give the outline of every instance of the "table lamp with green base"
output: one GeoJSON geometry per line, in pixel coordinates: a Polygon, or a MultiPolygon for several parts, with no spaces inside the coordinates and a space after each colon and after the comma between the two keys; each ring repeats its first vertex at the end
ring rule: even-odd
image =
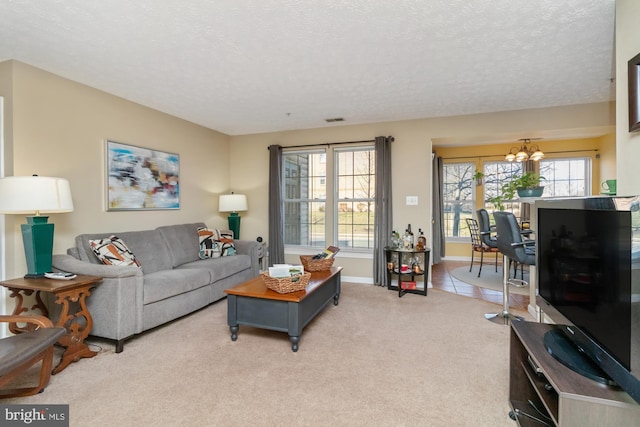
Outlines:
{"type": "Polygon", "coordinates": [[[245,195],[239,194],[235,194],[233,193],[225,195],[220,195],[219,202],[219,212],[229,212],[228,221],[229,230],[233,231],[234,239],[240,239],[240,221],[241,219],[238,212],[243,211],[247,211],[248,209],[247,199],[245,195]]]}
{"type": "Polygon", "coordinates": [[[40,213],[61,213],[73,211],[73,205],[69,183],[65,178],[33,176],[13,176],[0,178],[0,213],[11,214],[27,214],[27,224],[21,224],[23,242],[27,267],[25,278],[39,278],[52,269],[52,260],[54,229],[54,224],[48,222],[49,217],[40,213]]]}

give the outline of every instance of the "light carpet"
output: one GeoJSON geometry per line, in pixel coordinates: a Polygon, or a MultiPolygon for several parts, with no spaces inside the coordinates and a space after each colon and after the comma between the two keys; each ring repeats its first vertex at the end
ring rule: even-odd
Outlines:
{"type": "MultiPolygon", "coordinates": [[[[226,321],[227,307],[225,299],[183,318],[127,341],[123,353],[115,354],[112,343],[93,339],[92,344],[103,346],[98,356],[73,363],[64,371],[52,377],[51,383],[41,395],[5,400],[0,403],[70,404],[70,426],[248,426],[503,426],[514,427],[508,416],[509,327],[486,321],[483,314],[496,309],[496,304],[431,289],[427,296],[409,294],[399,299],[396,293],[374,285],[343,284],[339,306],[329,305],[303,330],[298,353],[292,352],[287,334],[241,326],[237,341],[232,343],[226,321]]],[[[514,311],[529,319],[526,312],[514,311]]]]}
{"type": "MultiPolygon", "coordinates": [[[[450,274],[456,279],[471,285],[502,292],[503,291],[502,272],[501,266],[498,268],[498,272],[495,271],[495,266],[492,264],[490,265],[484,264],[480,277],[478,277],[478,270],[479,266],[474,265],[472,272],[469,272],[469,267],[458,267],[450,271],[450,274]]],[[[510,293],[522,295],[529,295],[529,286],[521,287],[510,285],[509,290],[510,293]]],[[[524,274],[524,280],[528,281],[529,277],[529,273],[525,269],[524,274]]],[[[520,269],[516,277],[520,278],[520,269]]]]}

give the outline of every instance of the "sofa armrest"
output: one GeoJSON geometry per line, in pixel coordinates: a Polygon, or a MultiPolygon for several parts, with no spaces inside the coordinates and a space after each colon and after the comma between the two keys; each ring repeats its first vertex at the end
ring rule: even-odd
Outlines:
{"type": "Polygon", "coordinates": [[[52,266],[58,270],[83,275],[97,276],[105,278],[120,278],[134,276],[143,274],[141,269],[135,266],[114,266],[90,263],[79,260],[69,255],[61,254],[54,254],[52,260],[52,266]]]}
{"type": "MultiPolygon", "coordinates": [[[[87,306],[93,318],[93,327],[90,335],[116,340],[121,340],[143,331],[143,325],[142,317],[143,311],[143,288],[144,276],[142,270],[135,266],[112,266],[85,262],[68,255],[53,255],[52,264],[55,269],[83,275],[99,276],[103,278],[100,284],[93,288],[90,296],[87,300],[87,306]]],[[[46,293],[49,301],[50,314],[57,315],[58,305],[53,303],[52,294],[46,293]]]]}
{"type": "Polygon", "coordinates": [[[259,257],[259,243],[254,240],[234,240],[234,244],[237,254],[249,255],[251,259],[251,268],[253,276],[257,276],[260,270],[259,257]]]}

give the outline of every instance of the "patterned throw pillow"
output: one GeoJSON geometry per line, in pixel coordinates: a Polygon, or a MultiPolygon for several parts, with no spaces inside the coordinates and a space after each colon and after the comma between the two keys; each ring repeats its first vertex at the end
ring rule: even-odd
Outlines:
{"type": "Polygon", "coordinates": [[[216,230],[219,240],[221,247],[222,256],[231,256],[236,254],[236,250],[234,244],[234,237],[232,231],[226,231],[216,230]]]}
{"type": "Polygon", "coordinates": [[[197,229],[199,241],[199,258],[203,259],[212,258],[217,258],[221,256],[230,256],[236,253],[233,241],[233,232],[222,232],[217,229],[212,230],[202,227],[197,229]]]}
{"type": "Polygon", "coordinates": [[[94,253],[103,264],[118,266],[125,266],[134,265],[141,268],[141,265],[129,248],[126,245],[123,240],[116,236],[114,234],[108,238],[88,241],[94,253]]]}
{"type": "Polygon", "coordinates": [[[199,258],[201,259],[216,258],[221,256],[220,249],[217,240],[217,236],[214,230],[210,230],[207,228],[201,227],[197,230],[199,241],[199,258]]]}

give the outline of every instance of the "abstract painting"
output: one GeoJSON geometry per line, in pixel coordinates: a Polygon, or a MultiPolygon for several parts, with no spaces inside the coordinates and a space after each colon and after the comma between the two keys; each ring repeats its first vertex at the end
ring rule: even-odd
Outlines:
{"type": "Polygon", "coordinates": [[[134,146],[108,140],[106,144],[107,158],[107,211],[130,210],[180,209],[179,155],[141,147],[134,146]]]}

